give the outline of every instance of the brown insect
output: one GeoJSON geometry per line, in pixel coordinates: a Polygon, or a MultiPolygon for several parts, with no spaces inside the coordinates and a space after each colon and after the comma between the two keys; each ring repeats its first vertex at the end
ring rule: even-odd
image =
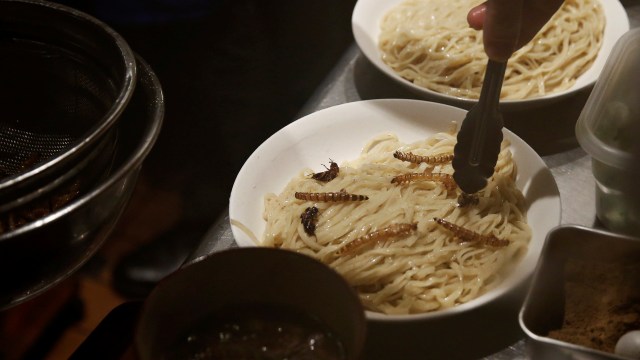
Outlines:
{"type": "Polygon", "coordinates": [[[339,192],[309,193],[310,192],[295,192],[295,198],[301,200],[323,202],[338,202],[357,201],[361,201],[368,200],[368,196],[364,195],[359,195],[347,193],[346,191],[342,190],[339,192]]]}
{"type": "Polygon", "coordinates": [[[328,169],[324,164],[323,166],[325,167],[326,171],[315,173],[311,176],[314,179],[323,182],[328,182],[336,178],[339,172],[339,168],[338,164],[330,160],[330,166],[328,169]]]}
{"type": "Polygon", "coordinates": [[[477,194],[468,194],[463,192],[459,195],[458,200],[458,207],[465,207],[473,205],[474,206],[479,204],[479,198],[477,194]]]}
{"type": "Polygon", "coordinates": [[[452,223],[440,218],[434,217],[433,220],[446,229],[452,232],[456,238],[463,242],[475,242],[494,247],[503,247],[509,245],[509,240],[499,239],[493,235],[482,235],[455,224],[452,223]]]}
{"type": "Polygon", "coordinates": [[[417,223],[401,223],[399,224],[393,224],[379,230],[374,231],[357,238],[345,245],[336,252],[337,255],[341,255],[350,253],[370,243],[388,239],[388,238],[396,236],[405,236],[410,234],[410,232],[417,230],[417,223]]]}
{"type": "Polygon", "coordinates": [[[453,158],[453,154],[441,154],[430,156],[424,156],[416,155],[410,152],[405,152],[395,151],[393,155],[396,158],[403,161],[414,163],[441,164],[451,162],[453,158]]]}
{"type": "Polygon", "coordinates": [[[317,207],[307,207],[304,212],[300,216],[302,224],[306,233],[311,236],[316,234],[315,233],[317,216],[319,211],[317,207]]]}
{"type": "Polygon", "coordinates": [[[419,180],[431,181],[435,181],[440,182],[445,185],[446,189],[451,191],[456,189],[457,185],[455,181],[451,175],[442,173],[428,173],[409,173],[396,176],[391,180],[391,183],[401,184],[419,180]]]}

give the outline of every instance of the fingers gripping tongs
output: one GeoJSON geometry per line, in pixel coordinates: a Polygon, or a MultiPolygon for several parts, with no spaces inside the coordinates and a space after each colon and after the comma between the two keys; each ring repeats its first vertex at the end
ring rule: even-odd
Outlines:
{"type": "Polygon", "coordinates": [[[479,100],[467,114],[461,125],[457,138],[457,143],[454,148],[454,156],[452,164],[454,169],[453,177],[462,191],[468,194],[472,194],[481,190],[485,187],[489,178],[493,175],[500,150],[503,137],[502,131],[503,120],[499,110],[499,99],[507,62],[498,62],[489,60],[487,66],[479,100]]]}

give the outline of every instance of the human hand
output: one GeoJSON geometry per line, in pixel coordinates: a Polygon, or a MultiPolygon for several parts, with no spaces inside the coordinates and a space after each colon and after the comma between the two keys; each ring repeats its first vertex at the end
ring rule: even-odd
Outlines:
{"type": "Polygon", "coordinates": [[[484,31],[483,36],[485,51],[490,59],[497,61],[507,61],[512,54],[531,40],[561,6],[564,0],[487,0],[486,2],[471,9],[468,14],[467,21],[472,28],[484,31]]]}

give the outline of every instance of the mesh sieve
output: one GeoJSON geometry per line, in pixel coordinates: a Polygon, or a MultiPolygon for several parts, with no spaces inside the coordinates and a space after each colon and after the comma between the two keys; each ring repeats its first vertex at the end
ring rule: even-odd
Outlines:
{"type": "MultiPolygon", "coordinates": [[[[138,79],[134,95],[113,130],[99,142],[109,146],[118,145],[110,161],[111,168],[102,170],[109,172],[103,180],[95,182],[83,182],[90,187],[84,194],[71,194],[75,199],[54,210],[59,204],[51,203],[52,212],[11,232],[9,221],[20,222],[22,217],[4,218],[0,215],[0,223],[7,219],[8,231],[0,234],[0,310],[13,306],[39,295],[59,283],[79,269],[91,258],[107,239],[127,205],[135,187],[138,173],[145,158],[153,146],[160,130],[163,116],[164,102],[160,85],[156,77],[143,60],[138,58],[136,62],[138,79]]],[[[111,155],[109,150],[98,147],[91,153],[99,156],[111,155]]],[[[70,194],[64,190],[76,190],[62,186],[61,198],[70,194]]],[[[80,176],[89,175],[85,169],[80,176]]],[[[20,215],[14,209],[10,214],[20,215]]],[[[87,157],[88,162],[96,161],[87,157]]]]}
{"type": "Polygon", "coordinates": [[[36,133],[27,131],[12,127],[6,124],[0,123],[0,176],[7,176],[19,174],[30,168],[41,161],[45,161],[53,157],[67,148],[75,140],[70,135],[64,134],[36,133]]]}
{"type": "Polygon", "coordinates": [[[121,37],[99,21],[68,7],[40,0],[0,0],[0,103],[0,213],[18,199],[33,199],[44,196],[57,185],[68,180],[70,172],[77,174],[83,171],[96,173],[95,169],[80,169],[79,167],[103,168],[108,166],[109,156],[95,157],[95,161],[86,161],[112,129],[129,100],[135,86],[135,59],[132,52],[121,37]]]}

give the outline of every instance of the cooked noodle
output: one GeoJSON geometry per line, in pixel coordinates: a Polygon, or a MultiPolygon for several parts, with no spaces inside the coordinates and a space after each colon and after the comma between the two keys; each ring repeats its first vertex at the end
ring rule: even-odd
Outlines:
{"type": "Polygon", "coordinates": [[[422,313],[447,308],[470,301],[500,283],[504,271],[517,262],[526,251],[531,234],[526,221],[523,196],[515,185],[516,167],[505,140],[494,174],[486,188],[479,193],[479,204],[463,208],[456,205],[460,190],[447,191],[443,184],[432,181],[418,181],[400,185],[391,183],[391,179],[398,174],[427,171],[452,173],[451,163],[434,165],[405,163],[392,156],[396,150],[422,155],[435,155],[452,152],[455,144],[455,134],[439,133],[422,141],[403,145],[394,134],[386,134],[375,138],[365,146],[359,158],[354,161],[341,164],[338,176],[325,184],[310,178],[311,170],[307,169],[296,175],[279,195],[266,194],[264,218],[267,222],[262,245],[286,248],[309,255],[322,261],[338,271],[357,289],[366,308],[370,310],[390,314],[422,313]],[[432,221],[435,216],[482,234],[492,234],[501,239],[509,239],[509,245],[500,249],[469,242],[463,244],[455,240],[452,234],[432,221]],[[383,241],[374,242],[352,252],[338,251],[357,238],[390,225],[401,223],[417,223],[417,229],[406,236],[396,236],[383,241]],[[298,200],[294,196],[294,192],[339,192],[343,190],[352,194],[368,195],[367,201],[335,203],[298,200]],[[309,206],[316,206],[320,210],[314,235],[307,235],[302,224],[300,216],[309,206]]]}
{"type": "MultiPolygon", "coordinates": [[[[441,93],[463,98],[478,99],[487,59],[482,42],[482,33],[469,27],[466,21],[466,13],[484,0],[406,0],[388,12],[382,20],[379,41],[383,61],[402,77],[419,86],[441,93]]],[[[605,24],[604,14],[598,0],[566,0],[558,11],[533,40],[515,53],[508,62],[501,95],[502,99],[520,99],[537,97],[568,89],[593,63],[601,46],[605,24]]]]}

